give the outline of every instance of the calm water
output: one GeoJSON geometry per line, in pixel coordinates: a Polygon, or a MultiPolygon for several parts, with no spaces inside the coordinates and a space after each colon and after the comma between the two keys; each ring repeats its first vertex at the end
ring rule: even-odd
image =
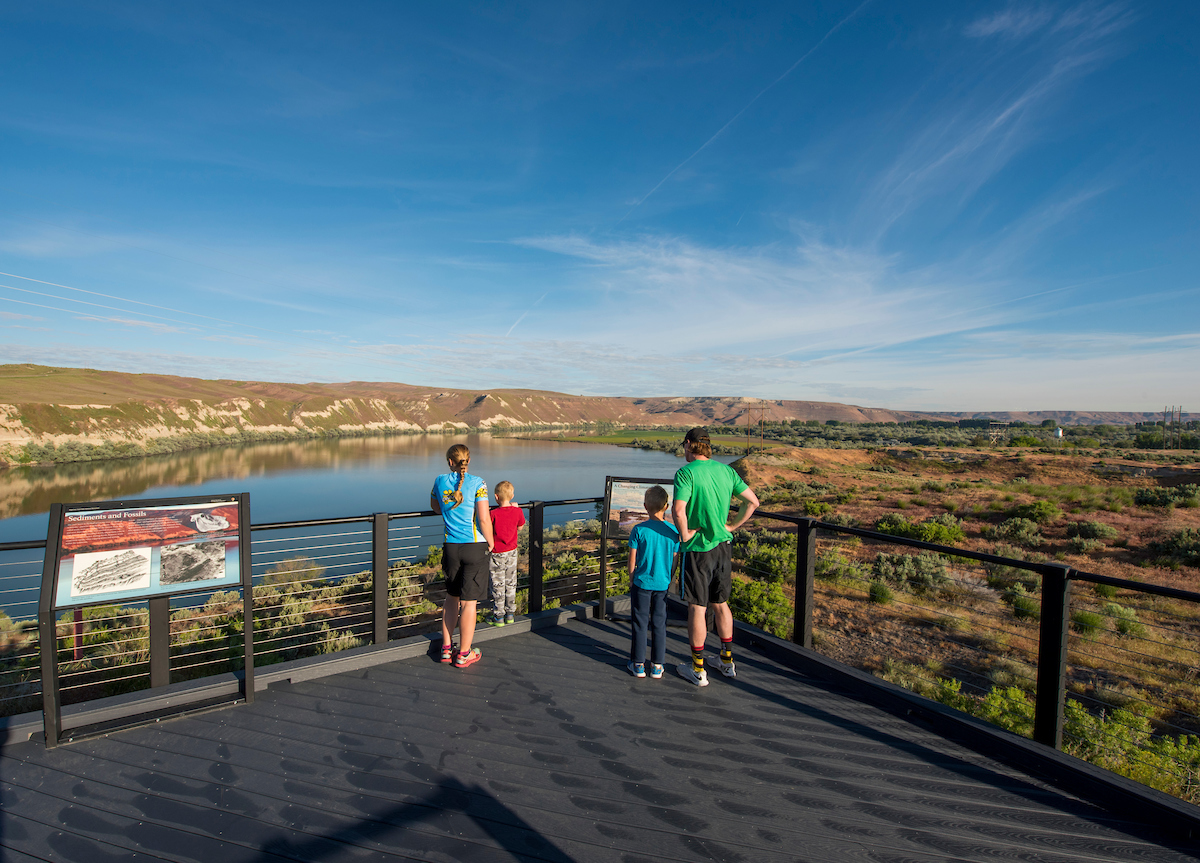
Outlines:
{"type": "Polygon", "coordinates": [[[514,484],[518,501],[563,499],[603,495],[605,475],[669,478],[685,462],[669,454],[605,445],[490,437],[486,435],[430,435],[270,444],[200,451],[136,460],[82,463],[55,467],[22,467],[0,472],[0,543],[45,538],[50,504],[106,500],[141,499],[196,494],[250,493],[252,522],[259,523],[422,510],[429,507],[428,494],[434,476],[446,470],[444,451],[454,443],[466,443],[472,450],[471,472],[483,476],[490,488],[504,478],[514,484]]]}
{"type": "MultiPolygon", "coordinates": [[[[57,467],[24,467],[0,471],[0,542],[45,539],[50,504],[249,492],[254,524],[427,510],[433,476],[446,471],[445,452],[453,443],[466,443],[472,450],[471,472],[483,476],[491,489],[503,478],[514,484],[518,502],[602,496],[607,475],[669,479],[684,460],[668,454],[605,445],[497,438],[485,435],[430,435],[258,445],[199,451],[145,459],[74,464],[57,467]]],[[[0,553],[0,609],[19,619],[35,617],[41,566],[41,551],[0,553]]],[[[326,537],[321,543],[328,576],[362,570],[361,541],[362,525],[340,535],[337,528],[298,528],[273,535],[296,538],[296,548],[307,546],[314,531],[326,537]]],[[[393,552],[412,559],[441,541],[440,520],[432,518],[409,521],[393,535],[393,552]]],[[[255,565],[259,571],[298,552],[284,539],[277,545],[256,546],[255,565]]],[[[589,506],[547,509],[547,525],[593,515],[589,506]]]]}

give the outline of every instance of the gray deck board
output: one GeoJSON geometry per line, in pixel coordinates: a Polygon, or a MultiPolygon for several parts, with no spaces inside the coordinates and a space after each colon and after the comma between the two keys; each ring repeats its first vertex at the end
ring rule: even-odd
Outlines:
{"type": "Polygon", "coordinates": [[[758,655],[742,652],[736,681],[714,676],[702,690],[675,676],[673,665],[688,655],[679,632],[671,631],[668,673],[662,681],[636,680],[624,672],[629,627],[625,624],[581,621],[487,642],[483,662],[463,671],[420,657],[273,689],[248,704],[47,749],[31,741],[0,752],[0,847],[4,860],[343,861],[398,859],[429,861],[726,861],[875,861],[1180,861],[1197,859],[1196,848],[1158,837],[1153,829],[1066,793],[758,655]]]}

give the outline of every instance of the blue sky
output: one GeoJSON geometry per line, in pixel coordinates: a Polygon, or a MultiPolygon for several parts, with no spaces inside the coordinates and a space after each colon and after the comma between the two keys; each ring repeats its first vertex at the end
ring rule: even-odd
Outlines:
{"type": "Polygon", "coordinates": [[[227,378],[299,381],[382,380],[465,388],[525,387],[601,395],[748,395],[931,410],[1148,410],[1200,404],[1200,172],[1200,4],[1189,2],[808,2],[741,4],[136,3],[8,3],[0,13],[0,360],[227,378]]]}

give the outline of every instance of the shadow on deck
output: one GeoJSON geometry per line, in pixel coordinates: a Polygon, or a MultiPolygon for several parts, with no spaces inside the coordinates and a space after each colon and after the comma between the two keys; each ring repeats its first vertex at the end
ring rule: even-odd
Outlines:
{"type": "Polygon", "coordinates": [[[485,642],[483,662],[462,671],[422,656],[302,683],[277,685],[243,705],[112,734],[48,751],[36,741],[8,746],[0,757],[0,845],[4,860],[108,861],[113,860],[288,861],[402,859],[437,861],[719,861],[723,863],[791,861],[1156,861],[1196,860],[1197,846],[1165,837],[1153,827],[1122,817],[857,699],[848,690],[796,672],[756,652],[740,650],[736,681],[717,676],[701,690],[675,676],[673,664],[688,655],[681,633],[671,630],[666,678],[635,680],[625,672],[628,625],[579,619],[563,625],[485,642]]]}

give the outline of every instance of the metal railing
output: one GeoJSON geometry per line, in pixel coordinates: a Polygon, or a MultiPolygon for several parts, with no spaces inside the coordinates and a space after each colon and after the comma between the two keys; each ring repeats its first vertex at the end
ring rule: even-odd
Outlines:
{"type": "MultiPolygon", "coordinates": [[[[1172,793],[1194,801],[1200,798],[1200,593],[1080,571],[1062,562],[972,551],[840,524],[760,510],[755,518],[788,526],[796,534],[765,531],[735,536],[735,562],[747,581],[776,590],[783,603],[757,599],[734,610],[744,619],[793,641],[1038,741],[1152,785],[1170,773],[1172,793]]],[[[436,559],[442,543],[441,519],[430,511],[252,525],[255,667],[436,630],[444,593],[436,559]]],[[[519,612],[536,612],[622,590],[624,548],[606,540],[595,517],[598,497],[522,504],[528,513],[518,578],[519,612]]],[[[150,686],[151,658],[145,607],[109,605],[62,616],[57,627],[63,702],[70,703],[150,686]]],[[[240,670],[241,601],[234,591],[172,599],[167,680],[173,682],[240,670]]],[[[40,696],[37,627],[17,613],[0,621],[0,714],[37,710],[40,696]]],[[[0,596],[9,596],[8,608],[36,607],[36,587],[44,542],[0,544],[0,596]]]]}
{"type": "MultiPolygon", "coordinates": [[[[438,629],[445,595],[439,565],[443,534],[441,517],[433,510],[251,525],[251,556],[254,598],[253,645],[254,667],[388,641],[438,629]]],[[[244,624],[240,590],[171,597],[166,647],[151,644],[146,602],[95,606],[63,613],[56,625],[61,700],[63,705],[243,669],[242,634],[244,624]]],[[[528,525],[523,531],[518,580],[518,611],[527,613],[598,597],[600,588],[595,512],[599,497],[527,503],[528,525]]],[[[11,715],[41,708],[40,644],[35,620],[45,540],[0,544],[0,625],[0,715],[11,715]]]]}
{"type": "Polygon", "coordinates": [[[762,565],[749,545],[742,548],[740,567],[749,578],[795,585],[787,635],[795,642],[1055,748],[1189,800],[1200,803],[1200,593],[1087,572],[1031,554],[1029,560],[967,550],[874,531],[759,510],[756,516],[796,527],[796,540],[778,538],[795,557],[792,572],[780,572],[780,554],[762,565]]]}

